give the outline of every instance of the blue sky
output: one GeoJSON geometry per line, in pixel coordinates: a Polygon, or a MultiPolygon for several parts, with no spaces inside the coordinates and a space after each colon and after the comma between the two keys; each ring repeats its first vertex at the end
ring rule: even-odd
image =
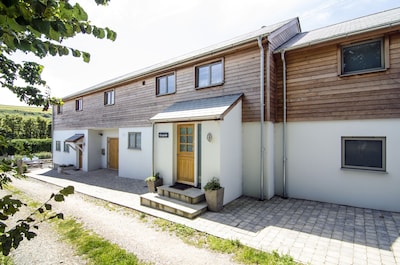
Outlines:
{"type": "MultiPolygon", "coordinates": [[[[88,13],[90,21],[99,26],[108,26],[117,32],[118,36],[116,41],[100,40],[90,36],[78,36],[63,43],[69,46],[87,51],[91,54],[91,60],[89,64],[71,56],[67,57],[48,57],[41,60],[24,54],[16,54],[15,59],[20,60],[33,60],[45,66],[43,77],[51,88],[53,96],[62,97],[105,81],[152,65],[247,33],[258,29],[264,25],[269,25],[299,16],[302,31],[307,31],[393,8],[400,7],[398,0],[283,0],[276,1],[262,0],[151,0],[142,1],[122,0],[112,0],[107,7],[99,7],[94,4],[94,0],[83,0],[79,2],[88,13]]],[[[17,105],[22,105],[14,95],[3,88],[1,93],[0,104],[17,105]]]]}

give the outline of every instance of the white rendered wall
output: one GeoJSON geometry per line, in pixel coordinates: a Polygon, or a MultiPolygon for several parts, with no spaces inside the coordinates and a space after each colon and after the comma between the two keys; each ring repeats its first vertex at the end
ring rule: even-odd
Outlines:
{"type": "MultiPolygon", "coordinates": [[[[400,119],[395,119],[381,120],[339,121],[311,122],[294,122],[288,123],[287,132],[287,189],[289,197],[307,199],[361,207],[395,211],[400,211],[400,165],[399,161],[400,131],[400,119]],[[374,171],[341,169],[341,136],[386,136],[386,164],[387,172],[383,173],[374,171]]],[[[276,126],[276,141],[281,143],[281,135],[282,123],[276,126]]],[[[281,161],[282,153],[277,147],[276,160],[281,161]]],[[[279,170],[280,176],[276,179],[280,186],[283,171],[279,170]]],[[[280,166],[278,162],[275,166],[280,166]]]]}
{"type": "MultiPolygon", "coordinates": [[[[243,188],[242,186],[243,182],[242,175],[243,170],[242,166],[242,105],[240,101],[224,118],[224,119],[220,124],[220,166],[221,170],[220,171],[221,185],[225,187],[224,196],[224,204],[228,203],[242,195],[243,188]]],[[[206,132],[204,132],[205,136],[206,132]]]]}
{"type": "MultiPolygon", "coordinates": [[[[203,187],[211,178],[215,177],[219,178],[222,186],[225,186],[225,179],[221,179],[221,149],[220,121],[206,121],[202,123],[202,137],[201,141],[202,145],[201,161],[202,170],[201,168],[202,176],[201,182],[203,187]],[[210,141],[207,140],[207,134],[212,134],[212,140],[210,141]]],[[[225,187],[224,202],[226,202],[225,198],[228,191],[225,187]]]]}
{"type": "Polygon", "coordinates": [[[142,127],[138,128],[119,128],[119,176],[121,177],[139,179],[143,180],[152,174],[152,127],[142,127]],[[133,149],[128,149],[128,132],[141,132],[141,150],[133,149]]]}
{"type": "MultiPolygon", "coordinates": [[[[242,124],[243,135],[242,139],[243,143],[243,194],[249,196],[259,198],[261,197],[260,191],[261,183],[261,139],[260,122],[250,122],[242,124]]],[[[275,144],[275,137],[274,124],[270,122],[265,122],[264,125],[264,198],[269,199],[274,196],[275,192],[275,144]]]]}
{"type": "Polygon", "coordinates": [[[87,147],[86,149],[88,153],[88,171],[94,170],[102,168],[102,158],[101,149],[102,141],[102,137],[97,130],[88,130],[87,147]]]}
{"type": "Polygon", "coordinates": [[[83,142],[82,165],[82,170],[87,172],[87,147],[86,143],[88,134],[88,130],[55,130],[53,133],[53,146],[52,144],[53,151],[53,163],[60,165],[65,164],[63,165],[68,165],[73,164],[71,165],[77,166],[78,160],[77,161],[78,156],[77,154],[78,150],[74,150],[70,145],[69,149],[69,152],[64,152],[64,141],[75,134],[84,134],[83,142]],[[60,141],[61,147],[61,151],[56,151],[56,141],[60,141]]]}
{"type": "MultiPolygon", "coordinates": [[[[154,141],[154,173],[158,172],[163,179],[164,184],[171,185],[175,183],[174,177],[175,161],[175,135],[174,124],[170,123],[161,123],[159,124],[155,124],[154,141]],[[159,132],[168,133],[168,138],[159,138],[159,132]]],[[[151,156],[150,159],[151,162],[151,156]]]]}

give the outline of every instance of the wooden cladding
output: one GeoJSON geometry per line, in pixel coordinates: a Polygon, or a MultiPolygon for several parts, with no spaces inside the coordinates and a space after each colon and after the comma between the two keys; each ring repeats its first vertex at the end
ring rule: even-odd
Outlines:
{"type": "MultiPolygon", "coordinates": [[[[175,93],[161,97],[156,95],[156,77],[161,75],[154,75],[143,80],[139,80],[119,86],[114,88],[115,92],[115,101],[114,105],[104,106],[104,91],[100,91],[83,97],[84,110],[80,112],[71,111],[73,107],[74,100],[66,101],[63,114],[55,116],[55,125],[57,129],[90,128],[101,128],[151,126],[149,119],[175,102],[240,93],[244,93],[242,117],[243,121],[258,121],[260,116],[259,91],[260,82],[259,79],[260,73],[259,62],[259,49],[255,42],[254,46],[245,50],[235,53],[228,54],[223,57],[224,65],[224,83],[220,85],[201,89],[195,89],[195,65],[174,69],[175,75],[176,89],[175,93]]],[[[213,59],[216,60],[222,60],[221,56],[213,59]]]]}
{"type": "MultiPolygon", "coordinates": [[[[286,52],[287,82],[287,121],[294,121],[367,119],[400,118],[400,38],[399,34],[388,35],[389,46],[388,54],[390,61],[390,66],[387,70],[346,76],[341,76],[338,72],[338,50],[341,46],[331,45],[314,49],[305,49],[286,52]]],[[[283,87],[282,76],[282,63],[279,54],[274,58],[278,66],[277,73],[277,85],[276,102],[277,106],[276,121],[282,121],[283,113],[283,104],[282,91],[283,87]]]]}

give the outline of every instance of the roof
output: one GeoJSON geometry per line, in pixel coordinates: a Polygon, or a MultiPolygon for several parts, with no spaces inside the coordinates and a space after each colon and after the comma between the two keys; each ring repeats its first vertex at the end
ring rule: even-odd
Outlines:
{"type": "Polygon", "coordinates": [[[299,24],[298,18],[295,18],[287,20],[272,25],[263,27],[257,30],[223,42],[198,50],[179,57],[174,58],[131,73],[106,81],[88,88],[69,95],[63,98],[64,100],[73,98],[104,89],[112,85],[114,85],[139,78],[148,74],[171,67],[212,54],[243,45],[252,41],[257,41],[258,36],[266,37],[286,25],[295,22],[299,24]]]}
{"type": "Polygon", "coordinates": [[[228,95],[209,98],[200,99],[178,102],[174,103],[163,111],[157,114],[150,119],[153,122],[161,122],[184,121],[214,120],[222,120],[229,111],[239,100],[243,94],[234,94],[232,95],[228,95]]]}
{"type": "Polygon", "coordinates": [[[388,28],[400,25],[400,8],[393,9],[370,15],[347,21],[311,31],[298,34],[275,50],[275,52],[280,52],[284,50],[292,50],[332,40],[372,31],[384,28],[388,28]]]}
{"type": "Polygon", "coordinates": [[[76,142],[85,136],[83,135],[85,134],[76,134],[66,139],[65,142],[76,142]]]}

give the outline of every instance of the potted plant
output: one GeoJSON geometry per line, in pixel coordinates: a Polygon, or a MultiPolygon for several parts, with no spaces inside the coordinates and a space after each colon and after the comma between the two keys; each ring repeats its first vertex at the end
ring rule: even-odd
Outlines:
{"type": "Polygon", "coordinates": [[[221,210],[223,206],[224,189],[220,184],[219,179],[215,177],[214,177],[208,181],[204,187],[206,200],[207,202],[208,208],[210,211],[214,211],[217,212],[221,210]]]}
{"type": "Polygon", "coordinates": [[[147,184],[149,192],[153,192],[152,193],[156,192],[156,188],[159,186],[163,185],[163,179],[159,177],[159,173],[155,173],[157,174],[150,176],[145,179],[145,181],[147,184]]]}

